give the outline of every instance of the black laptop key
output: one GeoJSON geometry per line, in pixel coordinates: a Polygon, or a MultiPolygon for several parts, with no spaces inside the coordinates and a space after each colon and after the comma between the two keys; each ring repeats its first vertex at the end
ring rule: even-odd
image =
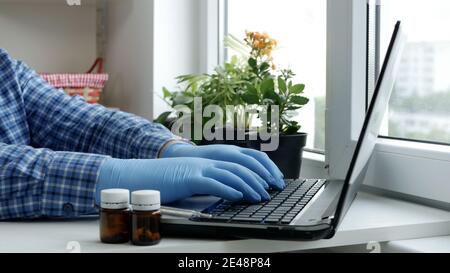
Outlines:
{"type": "Polygon", "coordinates": [[[259,219],[261,218],[256,218],[250,217],[252,218],[246,218],[248,219],[244,221],[254,223],[259,223],[261,222],[263,218],[259,219]]]}
{"type": "Polygon", "coordinates": [[[247,218],[251,216],[251,214],[249,213],[245,213],[241,214],[238,214],[233,217],[246,217],[247,218]]]}
{"type": "Polygon", "coordinates": [[[272,217],[280,219],[285,215],[281,213],[272,213],[274,214],[270,214],[268,218],[272,217]]]}
{"type": "Polygon", "coordinates": [[[266,215],[273,211],[273,209],[262,209],[258,211],[257,210],[256,214],[266,214],[266,215]]]}
{"type": "Polygon", "coordinates": [[[274,213],[279,212],[283,212],[284,213],[290,210],[290,208],[286,207],[278,207],[274,212],[274,213]]]}
{"type": "Polygon", "coordinates": [[[220,214],[216,216],[224,217],[227,217],[229,219],[235,215],[236,214],[220,214]]]}
{"type": "Polygon", "coordinates": [[[258,217],[252,216],[250,219],[254,220],[256,222],[260,222],[266,217],[258,217]]]}
{"type": "Polygon", "coordinates": [[[214,215],[212,219],[217,221],[232,222],[237,222],[258,223],[263,222],[270,224],[278,223],[285,224],[289,224],[313,197],[324,183],[322,180],[317,181],[315,180],[297,180],[289,182],[284,190],[280,192],[274,191],[270,191],[269,193],[273,199],[258,204],[238,203],[233,203],[225,201],[220,204],[210,212],[214,215]]]}
{"type": "Polygon", "coordinates": [[[252,214],[256,212],[258,209],[245,209],[242,211],[238,213],[248,213],[252,214]]]}
{"type": "Polygon", "coordinates": [[[297,206],[295,207],[288,212],[292,213],[298,213],[305,207],[301,206],[297,206]]]}
{"type": "Polygon", "coordinates": [[[250,217],[254,218],[264,218],[269,214],[255,214],[250,217]]]}
{"type": "Polygon", "coordinates": [[[222,221],[226,221],[230,220],[230,217],[226,216],[213,216],[212,220],[213,218],[213,220],[222,221]]]}
{"type": "Polygon", "coordinates": [[[261,220],[257,218],[243,217],[233,217],[231,221],[236,222],[250,222],[254,223],[257,222],[261,222],[262,218],[261,220]]]}
{"type": "Polygon", "coordinates": [[[318,181],[316,180],[306,180],[302,185],[302,187],[310,188],[318,181]]]}
{"type": "Polygon", "coordinates": [[[243,209],[242,207],[231,207],[226,210],[228,211],[239,211],[243,209]]]}
{"type": "Polygon", "coordinates": [[[266,223],[273,224],[273,223],[277,223],[281,220],[278,218],[267,218],[263,221],[266,223]]]}

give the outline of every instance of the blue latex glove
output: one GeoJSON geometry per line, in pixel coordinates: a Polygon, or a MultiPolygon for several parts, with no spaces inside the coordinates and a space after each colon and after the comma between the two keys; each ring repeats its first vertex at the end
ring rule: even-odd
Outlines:
{"type": "Polygon", "coordinates": [[[186,143],[177,142],[168,146],[161,156],[165,158],[178,157],[197,157],[236,163],[246,167],[256,173],[268,183],[268,185],[278,190],[282,190],[285,185],[283,178],[283,175],[279,169],[271,160],[267,155],[268,154],[253,149],[243,148],[232,145],[215,145],[197,146],[186,143]]]}
{"type": "Polygon", "coordinates": [[[101,190],[109,188],[125,188],[131,191],[149,189],[159,190],[161,193],[161,202],[168,203],[197,194],[203,194],[214,195],[232,201],[237,201],[243,198],[250,202],[259,202],[262,200],[269,200],[270,196],[264,188],[269,186],[259,177],[247,168],[238,164],[199,158],[181,158],[147,159],[108,159],[101,165],[96,190],[96,201],[99,205],[101,190]]]}

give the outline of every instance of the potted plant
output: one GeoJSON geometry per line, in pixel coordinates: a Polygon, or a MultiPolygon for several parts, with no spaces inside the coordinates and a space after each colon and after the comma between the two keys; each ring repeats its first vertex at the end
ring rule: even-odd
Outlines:
{"type": "MultiPolygon", "coordinates": [[[[266,131],[276,130],[278,139],[278,145],[277,150],[265,151],[280,169],[286,178],[298,179],[300,172],[302,155],[303,149],[306,144],[307,134],[300,132],[301,125],[292,118],[295,116],[295,111],[301,108],[309,102],[308,98],[304,96],[305,85],[300,83],[294,83],[293,79],[295,75],[291,69],[283,69],[277,70],[272,57],[272,51],[276,45],[276,41],[272,39],[266,34],[261,34],[257,32],[246,32],[245,46],[251,49],[248,58],[248,63],[253,74],[253,80],[249,82],[247,90],[243,97],[244,102],[265,106],[269,116],[267,119],[261,120],[266,131]],[[278,124],[272,124],[270,115],[274,114],[275,109],[271,109],[275,105],[277,106],[278,124]]],[[[263,140],[259,137],[248,141],[249,147],[261,150],[261,144],[272,140],[263,140]]]]}
{"type": "MultiPolygon", "coordinates": [[[[246,32],[246,38],[242,41],[230,35],[225,40],[226,45],[240,54],[240,56],[233,56],[229,62],[217,67],[212,74],[186,75],[178,77],[179,90],[171,92],[164,87],[163,91],[165,100],[173,108],[179,105],[186,105],[194,111],[193,101],[196,96],[202,98],[202,106],[217,104],[224,110],[228,104],[236,107],[245,106],[253,106],[257,111],[259,121],[262,125],[259,129],[275,134],[278,139],[278,146],[275,150],[265,151],[280,169],[286,178],[298,178],[300,173],[302,152],[306,142],[307,134],[299,132],[301,127],[293,118],[296,110],[301,108],[310,101],[304,94],[305,85],[293,82],[295,74],[291,69],[277,69],[272,57],[272,51],[277,47],[277,41],[269,37],[266,33],[246,32]],[[274,114],[276,109],[279,120],[274,125],[270,116],[274,114]],[[263,108],[269,116],[266,120],[261,115],[263,108]]],[[[273,141],[270,139],[263,140],[258,131],[254,137],[250,137],[251,133],[246,135],[245,140],[228,139],[216,141],[197,140],[196,143],[201,144],[221,143],[232,144],[261,150],[262,144],[273,141]]],[[[249,131],[254,115],[238,111],[232,118],[236,120],[243,120],[240,128],[235,121],[232,130],[240,130],[249,131]]],[[[164,123],[170,128],[167,122],[172,111],[161,114],[156,121],[164,123]]],[[[202,117],[202,126],[210,119],[202,117]]],[[[222,128],[215,128],[221,130],[231,130],[222,128]]],[[[227,120],[223,117],[225,125],[227,120]]]]}
{"type": "MultiPolygon", "coordinates": [[[[218,128],[213,128],[213,130],[222,130],[223,139],[208,140],[203,138],[199,139],[194,138],[194,134],[191,133],[191,139],[197,144],[203,145],[212,144],[229,144],[244,147],[248,147],[246,136],[244,133],[244,139],[238,139],[238,131],[242,131],[247,132],[253,116],[243,111],[242,106],[246,104],[242,96],[246,91],[247,85],[252,74],[248,65],[236,56],[233,56],[230,61],[216,67],[213,73],[209,74],[196,74],[184,75],[176,77],[178,90],[170,91],[164,87],[163,90],[163,98],[173,110],[179,105],[186,106],[193,112],[195,111],[195,98],[201,98],[201,107],[204,108],[209,105],[218,105],[225,113],[227,106],[235,106],[233,118],[232,126],[225,126],[218,128]],[[230,131],[234,138],[226,139],[227,131],[230,131]]],[[[173,116],[175,111],[171,110],[161,114],[155,121],[163,124],[170,129],[177,118],[173,116]]],[[[201,128],[212,118],[208,117],[202,117],[200,126],[201,128]]],[[[228,116],[224,114],[222,123],[226,125],[231,123],[228,116]]],[[[192,125],[191,132],[193,132],[195,123],[193,116],[191,122],[192,125]]]]}

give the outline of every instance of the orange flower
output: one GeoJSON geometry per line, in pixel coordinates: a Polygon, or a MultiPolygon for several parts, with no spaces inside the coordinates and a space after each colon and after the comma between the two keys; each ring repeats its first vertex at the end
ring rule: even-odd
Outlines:
{"type": "Polygon", "coordinates": [[[260,45],[260,43],[257,39],[256,41],[254,41],[252,46],[254,49],[258,49],[260,45]]]}

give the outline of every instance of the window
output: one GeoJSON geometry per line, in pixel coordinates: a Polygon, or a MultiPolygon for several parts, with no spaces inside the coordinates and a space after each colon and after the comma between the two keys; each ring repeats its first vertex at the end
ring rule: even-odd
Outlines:
{"type": "MultiPolygon", "coordinates": [[[[303,129],[314,136],[321,135],[325,140],[325,146],[310,136],[308,148],[325,148],[324,156],[309,153],[303,163],[307,163],[308,177],[314,177],[325,172],[331,179],[344,179],[363,123],[367,103],[374,88],[375,78],[384,56],[385,51],[396,20],[402,20],[406,31],[422,42],[439,41],[430,37],[433,33],[441,40],[450,40],[450,34],[444,28],[450,24],[442,14],[449,10],[446,0],[419,1],[415,0],[322,0],[318,1],[302,0],[244,0],[218,0],[227,7],[219,9],[219,26],[210,27],[242,37],[244,30],[267,31],[282,44],[277,56],[278,63],[287,64],[299,71],[299,80],[305,82],[311,89],[310,97],[326,97],[326,112],[324,104],[313,103],[308,107],[315,107],[316,111],[310,111],[308,116],[301,120],[304,125],[303,129]],[[319,114],[325,115],[325,130],[313,125],[322,119],[319,114]],[[314,120],[312,127],[305,124],[307,120],[314,120]],[[368,40],[377,42],[367,44],[368,40]]],[[[388,137],[379,138],[365,179],[365,188],[427,204],[450,207],[450,185],[447,179],[450,175],[450,146],[427,142],[450,143],[449,134],[436,133],[431,129],[419,136],[407,130],[422,130],[432,122],[440,123],[439,130],[450,128],[446,123],[448,119],[429,118],[428,111],[436,115],[439,104],[450,104],[441,91],[438,100],[432,105],[405,107],[416,114],[414,119],[404,118],[399,121],[397,133],[394,126],[397,96],[408,92],[419,94],[424,86],[437,85],[436,79],[444,78],[449,69],[444,67],[450,58],[441,54],[438,62],[434,62],[435,47],[426,45],[420,54],[411,53],[412,57],[404,57],[392,99],[383,135],[388,137]],[[400,82],[418,81],[419,78],[422,86],[411,87],[400,82]],[[422,141],[404,141],[405,139],[422,141]]],[[[223,52],[215,43],[211,48],[211,59],[223,52]]],[[[414,105],[425,104],[420,98],[413,101],[414,105]]],[[[218,60],[226,59],[220,56],[218,60]]]]}
{"type": "Polygon", "coordinates": [[[450,24],[448,13],[450,9],[450,0],[391,0],[381,2],[380,27],[381,59],[383,59],[395,21],[400,19],[409,38],[405,49],[397,77],[390,104],[387,125],[383,134],[395,138],[450,144],[450,33],[447,28],[450,24]]]}
{"type": "Polygon", "coordinates": [[[245,36],[245,30],[252,31],[266,32],[279,42],[279,48],[274,54],[274,59],[277,64],[285,68],[289,67],[297,74],[296,81],[306,84],[305,94],[310,98],[310,103],[298,112],[296,118],[302,126],[301,130],[308,133],[307,148],[323,152],[325,143],[325,103],[326,81],[326,0],[317,0],[313,1],[307,0],[247,0],[243,1],[235,0],[227,0],[227,7],[226,28],[229,33],[239,38],[245,36]]]}

